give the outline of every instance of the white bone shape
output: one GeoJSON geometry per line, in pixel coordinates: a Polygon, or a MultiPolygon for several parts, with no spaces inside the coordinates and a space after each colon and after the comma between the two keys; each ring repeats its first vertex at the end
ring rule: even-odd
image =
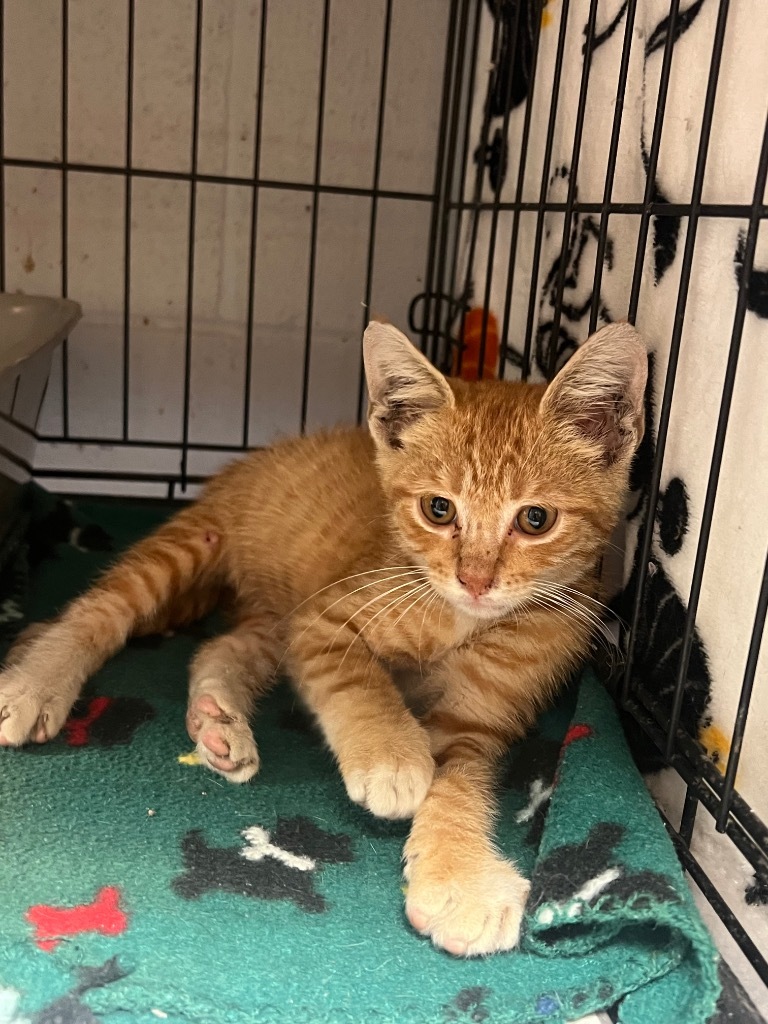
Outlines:
{"type": "Polygon", "coordinates": [[[553,786],[551,785],[545,787],[541,779],[537,779],[530,785],[529,802],[527,806],[517,813],[516,820],[519,823],[525,823],[531,821],[537,811],[550,797],[553,791],[553,786]]]}
{"type": "Polygon", "coordinates": [[[287,866],[300,871],[313,871],[316,867],[316,862],[310,857],[294,854],[275,845],[270,842],[270,835],[268,831],[258,826],[253,826],[241,832],[249,845],[240,851],[242,856],[251,861],[259,861],[267,857],[271,857],[287,866]]]}

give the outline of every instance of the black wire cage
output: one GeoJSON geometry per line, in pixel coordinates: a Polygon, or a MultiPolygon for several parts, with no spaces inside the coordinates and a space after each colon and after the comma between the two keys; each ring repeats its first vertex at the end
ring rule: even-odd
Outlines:
{"type": "Polygon", "coordinates": [[[418,0],[161,0],[4,1],[0,6],[0,291],[44,291],[89,301],[93,263],[100,264],[107,314],[87,319],[64,345],[30,423],[20,424],[11,394],[1,421],[38,444],[35,454],[22,458],[4,443],[2,455],[54,489],[183,498],[226,459],[268,440],[272,427],[302,431],[331,420],[363,418],[364,386],[358,338],[371,311],[405,321],[434,363],[461,375],[550,376],[598,323],[626,318],[642,327],[649,273],[658,292],[666,269],[667,355],[655,365],[658,401],[649,395],[649,431],[635,469],[628,584],[616,590],[615,611],[624,622],[622,667],[610,679],[636,747],[677,772],[685,786],[682,813],[665,819],[683,864],[766,987],[768,964],[741,919],[691,849],[696,823],[708,816],[755,872],[752,903],[768,902],[768,829],[736,789],[768,602],[768,560],[762,570],[728,751],[717,764],[700,739],[708,698],[700,684],[707,665],[697,624],[745,323],[765,301],[757,260],[768,170],[768,123],[757,128],[748,195],[717,195],[709,188],[724,58],[740,9],[728,0],[418,0]],[[707,225],[737,222],[735,289],[711,435],[689,588],[666,623],[677,635],[659,689],[647,653],[657,628],[647,612],[663,574],[653,552],[660,508],[671,503],[664,462],[676,425],[672,406],[696,293],[696,255],[708,244],[707,225]],[[664,187],[665,142],[680,128],[677,93],[689,114],[678,190],[664,187]],[[634,193],[624,187],[632,117],[640,116],[634,193]],[[83,83],[88,61],[103,69],[103,109],[83,83]],[[18,53],[41,77],[28,101],[18,53]],[[215,91],[228,75],[231,88],[223,129],[215,91]],[[674,88],[693,68],[702,92],[674,88]],[[42,259],[29,240],[36,225],[45,225],[42,259]],[[683,40],[696,40],[695,62],[679,56],[683,40]],[[165,85],[182,113],[168,119],[165,85]],[[597,77],[611,102],[595,107],[597,77]],[[356,53],[357,79],[339,77],[356,53]],[[28,128],[32,101],[41,127],[28,128]],[[621,242],[624,271],[615,278],[621,242]],[[610,72],[599,65],[610,48],[610,72]],[[636,74],[643,80],[640,115],[636,74]]]}
{"type": "MultiPolygon", "coordinates": [[[[686,4],[675,1],[653,5],[653,32],[637,35],[644,6],[632,0],[613,5],[563,1],[549,47],[555,51],[544,78],[536,71],[549,4],[490,0],[487,5],[459,2],[449,49],[452,68],[442,130],[446,141],[440,190],[441,207],[427,292],[414,300],[411,325],[434,361],[461,373],[463,357],[471,355],[470,377],[497,367],[500,375],[550,378],[574,348],[573,324],[582,326],[582,338],[613,318],[641,323],[644,277],[669,258],[668,238],[675,237],[678,277],[666,300],[674,302],[666,366],[656,367],[658,396],[650,395],[646,416],[651,427],[638,454],[634,484],[640,496],[631,517],[640,521],[628,582],[612,605],[623,618],[623,658],[607,672],[640,764],[650,770],[671,766],[685,787],[680,816],[661,810],[681,861],[764,984],[768,986],[768,962],[741,922],[738,908],[724,898],[691,847],[696,823],[708,815],[756,872],[746,902],[765,904],[768,863],[768,828],[735,789],[768,605],[768,561],[763,565],[726,757],[705,750],[699,738],[708,703],[700,685],[707,666],[697,621],[746,316],[755,312],[756,256],[768,170],[768,122],[754,122],[756,147],[744,201],[710,202],[705,184],[729,18],[734,19],[728,1],[686,4]],[[727,334],[717,344],[728,353],[719,391],[689,589],[675,611],[669,604],[674,636],[664,653],[663,687],[651,677],[659,667],[647,654],[657,626],[648,605],[666,605],[671,594],[659,594],[653,546],[662,504],[672,499],[661,487],[681,346],[691,305],[691,282],[701,225],[716,218],[740,222],[737,285],[727,334]],[[703,95],[685,100],[699,113],[699,133],[686,139],[693,171],[679,198],[668,199],[660,186],[659,159],[676,47],[706,6],[712,31],[694,53],[706,75],[703,95]],[[643,81],[642,189],[631,201],[617,200],[622,147],[627,148],[625,110],[633,107],[629,88],[634,48],[646,62],[655,52],[659,66],[652,90],[643,81]],[[615,52],[609,111],[599,127],[606,139],[598,174],[582,189],[579,158],[595,125],[588,103],[596,51],[610,39],[615,52]],[[611,310],[605,301],[604,278],[615,259],[612,226],[618,219],[632,243],[623,290],[611,310]],[[578,79],[564,71],[566,45],[578,38],[578,79]],[[531,174],[531,140],[538,129],[538,177],[531,174]],[[571,107],[566,128],[559,121],[563,104],[571,107]],[[478,64],[490,55],[490,72],[478,74],[478,64]],[[558,129],[560,138],[561,165],[554,157],[558,129]],[[559,195],[552,184],[562,178],[559,195]]],[[[756,117],[765,119],[765,97],[760,96],[756,117]]],[[[725,615],[729,594],[718,596],[725,615]]]]}

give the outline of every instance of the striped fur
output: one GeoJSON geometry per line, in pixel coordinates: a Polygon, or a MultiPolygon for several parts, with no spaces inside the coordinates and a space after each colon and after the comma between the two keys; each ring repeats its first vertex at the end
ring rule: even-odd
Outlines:
{"type": "Polygon", "coordinates": [[[492,847],[494,765],[509,743],[520,737],[587,650],[597,617],[595,565],[620,515],[630,460],[642,432],[643,347],[628,325],[606,329],[589,342],[549,388],[514,383],[445,381],[392,326],[371,325],[365,341],[371,431],[349,429],[282,443],[237,462],[211,481],[200,500],[132,549],[55,621],[36,628],[13,649],[0,679],[0,746],[44,741],[59,732],[85,680],[133,634],[167,630],[225,604],[233,617],[232,630],[202,646],[191,666],[188,728],[206,765],[235,781],[249,779],[260,763],[249,722],[257,701],[284,668],[315,715],[336,758],[350,798],[383,817],[415,817],[405,852],[408,915],[412,925],[449,951],[464,956],[512,947],[516,941],[528,883],[492,847]],[[536,502],[558,511],[554,527],[547,535],[530,537],[514,527],[519,508],[536,502]],[[442,528],[426,521],[419,500],[425,495],[446,495],[458,509],[456,524],[442,528]],[[468,593],[465,579],[487,579],[485,591],[468,593]]]}

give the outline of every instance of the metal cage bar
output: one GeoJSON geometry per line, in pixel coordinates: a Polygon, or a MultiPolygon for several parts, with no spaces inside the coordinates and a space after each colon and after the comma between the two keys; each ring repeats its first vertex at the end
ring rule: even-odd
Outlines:
{"type": "MultiPolygon", "coordinates": [[[[469,249],[462,293],[463,299],[461,318],[458,334],[457,371],[461,371],[463,352],[463,338],[466,315],[470,292],[474,258],[478,231],[478,219],[475,214],[470,220],[470,230],[469,249]]],[[[476,168],[473,189],[473,205],[475,209],[481,198],[485,164],[485,155],[487,151],[491,116],[491,91],[490,83],[486,93],[480,142],[475,155],[476,168]]],[[[500,21],[494,18],[493,38],[491,48],[491,62],[494,66],[498,59],[498,50],[500,38],[500,21]]],[[[468,105],[467,112],[467,138],[470,130],[469,121],[472,106],[468,105]]],[[[478,3],[478,19],[482,7],[478,3]]]]}
{"type": "MultiPolygon", "coordinates": [[[[305,432],[308,406],[312,335],[312,321],[314,309],[315,276],[319,207],[319,194],[315,191],[312,203],[309,267],[308,276],[308,294],[306,308],[305,346],[303,368],[301,414],[301,434],[305,432]]],[[[330,13],[330,0],[324,0],[321,58],[315,148],[314,172],[313,183],[316,190],[320,182],[322,162],[322,148],[328,53],[330,13]]]]}
{"type": "MultiPolygon", "coordinates": [[[[69,0],[62,0],[61,15],[62,23],[61,70],[61,150],[63,167],[60,182],[61,224],[61,286],[62,296],[67,297],[68,293],[68,176],[66,168],[68,155],[69,55],[69,0]]],[[[69,434],[69,341],[66,337],[61,344],[62,432],[65,439],[69,434]]]]}
{"type": "Polygon", "coordinates": [[[131,327],[130,323],[131,295],[132,178],[133,142],[133,88],[135,33],[135,0],[128,0],[127,53],[125,157],[124,210],[123,283],[123,362],[122,385],[122,440],[128,442],[129,434],[130,372],[131,327]]]}
{"type": "MultiPolygon", "coordinates": [[[[473,22],[472,43],[469,49],[470,61],[468,73],[466,95],[462,95],[462,88],[458,89],[456,95],[457,111],[456,115],[458,120],[464,113],[463,136],[459,151],[461,155],[459,160],[460,174],[457,192],[460,201],[464,200],[471,134],[470,130],[471,106],[478,55],[482,0],[471,0],[475,7],[473,22]],[[464,111],[461,106],[463,99],[466,105],[464,111]]],[[[460,216],[456,218],[452,244],[452,267],[447,289],[449,297],[456,295],[456,285],[461,242],[461,236],[465,220],[460,216]]],[[[461,339],[466,299],[466,293],[462,291],[459,298],[460,318],[460,327],[458,333],[459,344],[461,339]]],[[[446,360],[450,353],[446,352],[446,360]]]]}
{"type": "Polygon", "coordinates": [[[469,15],[469,0],[453,0],[446,50],[441,122],[441,138],[445,141],[438,159],[434,187],[435,194],[440,197],[433,210],[433,219],[430,235],[430,249],[427,259],[425,310],[423,320],[422,351],[428,352],[432,363],[441,363],[440,343],[450,326],[450,306],[445,329],[442,318],[443,291],[450,244],[450,212],[449,200],[452,193],[460,107],[458,98],[464,73],[464,61],[466,50],[462,43],[469,15]]]}
{"type": "Polygon", "coordinates": [[[580,158],[594,42],[597,11],[597,0],[591,0],[586,31],[586,39],[583,48],[582,74],[580,84],[573,144],[569,171],[567,196],[563,218],[561,257],[557,275],[555,309],[551,332],[552,341],[548,369],[548,378],[553,377],[556,369],[562,305],[565,283],[567,263],[564,257],[567,250],[577,186],[579,162],[580,158]]]}
{"type": "Polygon", "coordinates": [[[5,14],[4,3],[0,3],[0,291],[5,291],[6,285],[6,228],[5,207],[6,203],[5,164],[5,91],[4,87],[5,77],[5,14]]]}
{"type": "Polygon", "coordinates": [[[629,66],[633,33],[637,6],[637,0],[629,0],[626,11],[624,33],[615,107],[607,165],[602,207],[600,215],[598,241],[595,265],[592,304],[590,310],[589,333],[595,332],[599,313],[599,304],[608,233],[608,227],[614,182],[629,66]]]}
{"type": "MultiPolygon", "coordinates": [[[[259,196],[259,186],[254,184],[252,189],[248,263],[248,294],[245,348],[245,374],[243,404],[242,447],[247,448],[249,444],[250,422],[251,382],[253,360],[253,336],[255,305],[255,283],[259,196]]],[[[258,180],[260,174],[265,70],[266,38],[268,0],[262,0],[260,14],[257,93],[254,138],[253,165],[252,170],[254,181],[258,180]]]]}
{"type": "MultiPolygon", "coordinates": [[[[506,367],[512,302],[517,256],[522,198],[528,159],[531,123],[538,62],[541,27],[541,18],[540,13],[535,22],[529,86],[523,124],[519,157],[518,175],[516,184],[508,260],[508,274],[506,286],[503,319],[500,340],[500,372],[504,377],[506,367]]],[[[503,204],[496,204],[499,210],[503,208],[503,204]]]]}
{"type": "Polygon", "coordinates": [[[745,670],[732,737],[732,741],[726,769],[721,798],[721,804],[716,823],[718,831],[725,832],[733,801],[734,785],[742,748],[753,684],[762,641],[768,608],[768,556],[767,554],[762,578],[745,670]]]}
{"type": "Polygon", "coordinates": [[[186,304],[184,338],[184,379],[180,483],[182,492],[186,489],[190,418],[191,361],[194,305],[194,293],[197,211],[197,186],[196,175],[198,164],[201,67],[202,57],[202,32],[203,10],[202,0],[196,0],[193,90],[193,105],[190,162],[192,177],[189,187],[187,279],[186,284],[186,304]]]}
{"type": "MultiPolygon", "coordinates": [[[[371,189],[344,185],[336,185],[314,181],[298,182],[249,176],[219,174],[116,165],[6,156],[3,160],[5,166],[59,171],[68,173],[79,172],[179,182],[191,182],[248,187],[256,187],[321,194],[331,194],[357,196],[371,196],[371,189]]],[[[432,202],[435,198],[434,193],[407,190],[379,190],[379,197],[432,202]]]]}
{"type": "MultiPolygon", "coordinates": [[[[425,275],[424,307],[419,340],[421,350],[434,362],[438,362],[437,345],[440,334],[440,295],[436,290],[441,279],[439,256],[444,254],[441,233],[445,224],[444,217],[444,199],[434,203],[431,217],[425,275]]],[[[450,119],[451,107],[452,77],[460,18],[459,9],[459,0],[452,0],[446,36],[439,129],[439,138],[445,141],[450,119]]],[[[446,145],[440,145],[436,162],[433,191],[436,196],[443,196],[451,178],[453,168],[449,155],[451,151],[446,145]]]]}
{"type": "Polygon", "coordinates": [[[538,287],[538,280],[543,239],[545,206],[549,182],[553,143],[559,97],[562,67],[568,21],[569,0],[563,0],[555,63],[555,67],[547,129],[543,166],[538,204],[535,236],[533,246],[533,258],[531,276],[531,285],[525,331],[522,372],[522,379],[527,381],[531,367],[531,354],[538,287]]]}
{"type": "MultiPolygon", "coordinates": [[[[373,182],[369,218],[365,292],[361,334],[365,328],[370,317],[374,267],[378,205],[378,193],[380,182],[383,145],[384,119],[385,115],[388,77],[393,0],[386,0],[385,19],[382,47],[382,63],[379,84],[374,160],[373,182]]],[[[365,382],[363,361],[361,353],[358,368],[357,401],[356,421],[361,422],[364,403],[365,382]]]]}
{"type": "MultiPolygon", "coordinates": [[[[496,247],[496,240],[500,210],[499,205],[504,176],[500,167],[494,191],[493,206],[487,258],[486,278],[483,296],[481,330],[477,377],[482,379],[484,372],[488,329],[490,314],[490,300],[493,277],[493,263],[496,247]]],[[[513,85],[514,81],[513,69],[511,66],[508,70],[508,77],[501,136],[504,146],[508,137],[513,85]]],[[[517,51],[521,18],[521,4],[516,4],[511,39],[511,51],[514,57],[517,51]]],[[[489,86],[489,98],[493,87],[491,82],[489,86]]],[[[503,166],[506,157],[502,156],[501,161],[503,166]]]]}

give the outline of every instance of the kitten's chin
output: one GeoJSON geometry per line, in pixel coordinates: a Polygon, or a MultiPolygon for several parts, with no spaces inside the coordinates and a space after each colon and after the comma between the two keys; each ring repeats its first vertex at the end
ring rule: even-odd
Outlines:
{"type": "Polygon", "coordinates": [[[448,598],[453,607],[462,614],[483,621],[490,621],[503,619],[511,616],[518,604],[506,600],[502,600],[491,595],[486,595],[479,598],[473,598],[462,593],[458,595],[452,594],[448,598]]]}
{"type": "Polygon", "coordinates": [[[504,595],[495,589],[478,597],[474,597],[459,586],[440,579],[432,579],[431,583],[434,590],[460,615],[480,621],[490,622],[510,618],[525,604],[525,596],[514,596],[508,592],[504,595]]]}

